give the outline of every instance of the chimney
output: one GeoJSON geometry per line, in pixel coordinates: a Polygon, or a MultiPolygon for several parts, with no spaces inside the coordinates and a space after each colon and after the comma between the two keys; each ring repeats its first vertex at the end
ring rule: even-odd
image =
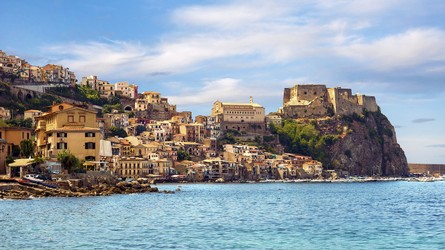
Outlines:
{"type": "Polygon", "coordinates": [[[253,102],[253,98],[254,97],[250,96],[250,104],[254,103],[253,102]]]}

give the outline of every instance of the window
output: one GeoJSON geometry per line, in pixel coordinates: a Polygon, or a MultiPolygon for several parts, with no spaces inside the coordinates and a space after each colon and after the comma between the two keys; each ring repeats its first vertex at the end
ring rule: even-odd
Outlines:
{"type": "Polygon", "coordinates": [[[85,122],[86,120],[85,116],[84,115],[80,115],[79,118],[79,122],[85,122]]]}
{"type": "Polygon", "coordinates": [[[67,143],[63,142],[58,142],[57,145],[57,149],[67,149],[67,143]]]}
{"type": "Polygon", "coordinates": [[[86,156],[85,159],[87,161],[94,161],[95,160],[95,156],[86,156]]]}
{"type": "Polygon", "coordinates": [[[30,133],[27,133],[27,138],[29,141],[30,137],[30,133]]]}
{"type": "Polygon", "coordinates": [[[85,149],[95,149],[95,143],[93,142],[89,142],[85,143],[85,149]]]}
{"type": "Polygon", "coordinates": [[[74,116],[72,115],[68,115],[68,122],[71,122],[69,123],[74,122],[74,116]]]}
{"type": "Polygon", "coordinates": [[[0,132],[0,139],[2,139],[2,132],[0,132]]]}
{"type": "Polygon", "coordinates": [[[95,137],[95,133],[93,132],[87,132],[86,134],[85,132],[85,137],[95,137]]]}
{"type": "Polygon", "coordinates": [[[59,132],[58,134],[57,132],[57,137],[62,137],[66,138],[67,137],[67,133],[65,132],[59,132]]]}

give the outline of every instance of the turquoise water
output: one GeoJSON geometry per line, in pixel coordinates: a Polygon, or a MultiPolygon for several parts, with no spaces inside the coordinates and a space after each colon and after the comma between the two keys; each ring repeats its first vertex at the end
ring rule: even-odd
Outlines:
{"type": "MultiPolygon", "coordinates": [[[[232,249],[237,248],[260,249],[411,249],[445,249],[445,182],[380,182],[376,183],[271,183],[249,184],[180,184],[181,191],[174,194],[153,194],[115,195],[107,197],[73,198],[53,198],[13,201],[0,201],[0,249],[141,249],[156,248],[201,249],[232,249]]],[[[157,185],[162,190],[175,190],[179,185],[157,185]]]]}

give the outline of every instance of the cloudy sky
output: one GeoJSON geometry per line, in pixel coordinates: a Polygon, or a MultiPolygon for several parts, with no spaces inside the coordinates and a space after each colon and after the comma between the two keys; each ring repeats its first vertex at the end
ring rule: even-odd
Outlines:
{"type": "Polygon", "coordinates": [[[77,76],[95,75],[110,82],[125,81],[138,84],[140,91],[158,91],[180,110],[191,110],[194,115],[210,113],[213,101],[248,101],[251,95],[255,101],[266,107],[266,112],[276,111],[282,104],[283,88],[299,84],[315,83],[350,88],[356,93],[375,95],[383,113],[387,115],[396,129],[398,140],[407,155],[409,163],[445,163],[445,0],[336,0],[250,1],[132,0],[50,1],[21,0],[2,2],[2,28],[0,34],[0,49],[9,54],[16,55],[35,65],[60,64],[73,70],[77,76]]]}

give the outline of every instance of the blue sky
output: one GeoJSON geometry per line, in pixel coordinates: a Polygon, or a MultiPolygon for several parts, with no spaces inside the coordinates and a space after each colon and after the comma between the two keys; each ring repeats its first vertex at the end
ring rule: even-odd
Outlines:
{"type": "Polygon", "coordinates": [[[316,83],[334,87],[352,88],[353,92],[376,96],[379,105],[395,127],[398,139],[410,162],[433,163],[445,163],[445,1],[439,0],[347,0],[255,1],[176,1],[132,0],[50,1],[20,0],[2,2],[2,30],[0,34],[0,49],[9,54],[16,55],[35,65],[60,64],[73,70],[79,79],[83,76],[94,75],[109,82],[126,81],[138,84],[140,91],[159,91],[181,110],[190,110],[195,115],[210,114],[213,101],[248,101],[251,95],[255,101],[266,107],[266,112],[276,111],[282,104],[283,89],[298,84],[316,83]]]}

